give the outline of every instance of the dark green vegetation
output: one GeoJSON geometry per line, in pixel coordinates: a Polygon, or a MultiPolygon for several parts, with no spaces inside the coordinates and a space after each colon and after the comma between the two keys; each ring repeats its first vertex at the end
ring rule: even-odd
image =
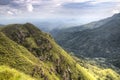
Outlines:
{"type": "Polygon", "coordinates": [[[111,69],[106,69],[98,68],[97,66],[93,66],[90,64],[85,64],[89,67],[81,66],[86,63],[80,63],[66,52],[59,46],[55,43],[54,39],[48,34],[43,32],[30,23],[25,23],[27,24],[16,24],[8,25],[4,27],[1,28],[0,35],[0,80],[107,80],[105,79],[110,80],[108,79],[115,80],[119,80],[120,78],[119,74],[118,74],[114,71],[111,69]],[[95,68],[94,72],[90,69],[91,67],[95,68]],[[103,75],[99,74],[102,73],[103,75]]]}
{"type": "MultiPolygon", "coordinates": [[[[62,46],[66,49],[70,51],[71,52],[72,52],[76,53],[74,54],[78,56],[82,55],[86,57],[94,58],[99,57],[97,58],[101,57],[107,59],[106,61],[111,63],[115,65],[115,66],[120,68],[120,14],[115,14],[115,15],[111,17],[101,21],[95,22],[92,23],[96,23],[98,24],[92,26],[95,27],[97,26],[97,28],[90,29],[80,30],[80,27],[76,28],[73,29],[75,30],[70,29],[66,29],[66,32],[65,29],[63,33],[58,33],[57,35],[55,38],[56,38],[56,41],[62,46]],[[60,37],[57,37],[58,36],[60,36],[60,37]],[[62,35],[61,37],[60,35],[62,35]]],[[[88,26],[88,28],[90,24],[90,28],[92,24],[91,22],[88,26]]]]}

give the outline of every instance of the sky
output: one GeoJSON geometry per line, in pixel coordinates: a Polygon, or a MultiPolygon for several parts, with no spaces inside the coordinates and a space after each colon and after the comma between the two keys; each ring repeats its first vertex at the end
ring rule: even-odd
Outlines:
{"type": "Polygon", "coordinates": [[[4,24],[20,22],[27,22],[42,21],[64,21],[74,23],[74,22],[82,24],[82,23],[86,23],[91,22],[93,21],[102,19],[107,17],[112,16],[112,15],[120,12],[120,0],[0,0],[0,24],[4,24]]]}

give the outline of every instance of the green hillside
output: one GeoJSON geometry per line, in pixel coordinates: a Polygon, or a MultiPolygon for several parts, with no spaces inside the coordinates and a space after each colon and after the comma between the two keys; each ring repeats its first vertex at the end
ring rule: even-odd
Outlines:
{"type": "Polygon", "coordinates": [[[0,66],[0,80],[37,80],[35,79],[34,79],[27,75],[21,72],[14,69],[10,68],[6,66],[0,66]]]}
{"type": "MultiPolygon", "coordinates": [[[[29,23],[25,24],[16,24],[8,25],[5,27],[1,29],[0,34],[0,75],[0,80],[43,80],[107,80],[105,79],[110,80],[107,78],[102,78],[100,77],[105,77],[108,75],[109,75],[106,70],[99,68],[99,72],[101,70],[104,75],[97,74],[87,70],[91,70],[89,69],[91,68],[87,69],[86,67],[82,66],[71,56],[58,45],[56,43],[52,37],[48,34],[43,32],[37,28],[33,25],[29,23]],[[97,76],[96,78],[94,75],[94,74],[97,76]]],[[[110,69],[109,69],[111,80],[118,80],[120,79],[119,74],[110,69]]],[[[95,70],[96,72],[98,71],[96,70],[95,70]]]]}

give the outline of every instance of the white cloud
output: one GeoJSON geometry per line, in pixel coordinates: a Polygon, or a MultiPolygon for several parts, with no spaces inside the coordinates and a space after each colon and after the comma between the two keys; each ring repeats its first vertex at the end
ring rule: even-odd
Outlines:
{"type": "Polygon", "coordinates": [[[34,8],[33,9],[33,5],[29,3],[29,4],[26,5],[28,11],[31,12],[32,12],[34,8]]]}
{"type": "Polygon", "coordinates": [[[120,2],[118,2],[118,4],[113,8],[112,12],[113,14],[120,13],[120,2]]]}
{"type": "MultiPolygon", "coordinates": [[[[64,16],[62,15],[69,16],[67,15],[74,16],[86,14],[88,14],[92,13],[92,15],[94,10],[95,13],[94,14],[100,13],[101,14],[105,13],[108,14],[106,13],[111,14],[118,13],[120,9],[120,5],[117,6],[118,3],[120,3],[120,0],[11,0],[11,1],[10,5],[5,5],[3,8],[3,6],[1,7],[0,5],[0,15],[5,14],[5,15],[7,14],[12,15],[16,16],[14,15],[20,16],[20,15],[24,16],[28,15],[26,16],[30,15],[31,16],[34,14],[38,15],[39,17],[40,13],[43,17],[43,15],[47,15],[51,17],[51,14],[53,14],[53,16],[58,16],[56,15],[60,16],[60,15],[64,16]],[[99,11],[96,12],[96,9],[79,9],[81,8],[75,9],[67,9],[61,6],[65,5],[63,4],[72,3],[81,3],[82,5],[82,2],[91,3],[91,5],[93,4],[96,8],[97,4],[105,2],[109,2],[107,3],[111,5],[110,7],[106,7],[104,6],[100,7],[99,11]],[[114,4],[110,4],[111,3],[113,2],[116,2],[114,6],[114,4]],[[24,14],[21,14],[22,13],[24,14]]],[[[84,6],[87,7],[89,6],[84,6]]]]}
{"type": "Polygon", "coordinates": [[[81,2],[92,1],[90,0],[53,0],[51,1],[58,3],[56,2],[60,3],[71,2],[81,2]]]}
{"type": "MultiPolygon", "coordinates": [[[[120,2],[120,0],[49,0],[52,1],[52,2],[57,4],[58,3],[64,3],[77,2],[75,3],[79,2],[77,3],[82,2],[89,2],[87,1],[91,2],[96,3],[109,2],[120,2]]],[[[38,0],[41,1],[43,0],[38,0]]]]}
{"type": "Polygon", "coordinates": [[[14,13],[10,11],[6,12],[10,15],[13,15],[14,13]]]}
{"type": "Polygon", "coordinates": [[[55,5],[57,6],[61,6],[61,4],[59,3],[57,4],[55,5]]]}
{"type": "MultiPolygon", "coordinates": [[[[91,2],[97,3],[108,2],[120,2],[120,0],[95,0],[91,2]]],[[[91,0],[89,0],[89,1],[90,1],[91,0]]]]}
{"type": "Polygon", "coordinates": [[[90,1],[92,0],[70,0],[73,2],[85,2],[90,1]]]}
{"type": "Polygon", "coordinates": [[[113,10],[112,12],[113,14],[120,13],[120,11],[118,10],[113,10]]]}

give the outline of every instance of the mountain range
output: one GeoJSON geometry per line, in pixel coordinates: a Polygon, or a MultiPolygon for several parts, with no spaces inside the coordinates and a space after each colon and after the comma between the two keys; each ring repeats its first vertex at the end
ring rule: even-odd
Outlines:
{"type": "Polygon", "coordinates": [[[65,49],[70,52],[72,52],[77,56],[79,57],[82,56],[90,58],[105,58],[107,62],[109,62],[113,64],[115,66],[119,68],[120,68],[120,34],[120,13],[118,14],[116,14],[111,17],[98,21],[94,22],[84,25],[76,27],[63,29],[59,30],[57,30],[57,33],[51,32],[55,39],[58,43],[59,44],[65,49]]]}
{"type": "Polygon", "coordinates": [[[99,65],[98,65],[93,61],[89,61],[82,59],[78,59],[78,58],[74,56],[69,54],[58,45],[56,43],[52,37],[48,34],[40,30],[32,24],[31,23],[28,23],[24,24],[11,24],[0,28],[0,80],[107,80],[120,80],[120,75],[114,70],[110,68],[105,68],[99,65]]]}
{"type": "Polygon", "coordinates": [[[61,35],[65,35],[65,32],[67,34],[68,33],[77,32],[78,31],[82,31],[88,29],[93,29],[101,26],[105,23],[106,23],[111,20],[111,17],[101,20],[93,22],[86,24],[78,26],[73,25],[75,26],[70,25],[72,26],[70,27],[65,27],[65,24],[63,29],[63,27],[59,28],[55,28],[50,31],[49,31],[53,36],[53,37],[57,38],[54,36],[61,35]]]}

